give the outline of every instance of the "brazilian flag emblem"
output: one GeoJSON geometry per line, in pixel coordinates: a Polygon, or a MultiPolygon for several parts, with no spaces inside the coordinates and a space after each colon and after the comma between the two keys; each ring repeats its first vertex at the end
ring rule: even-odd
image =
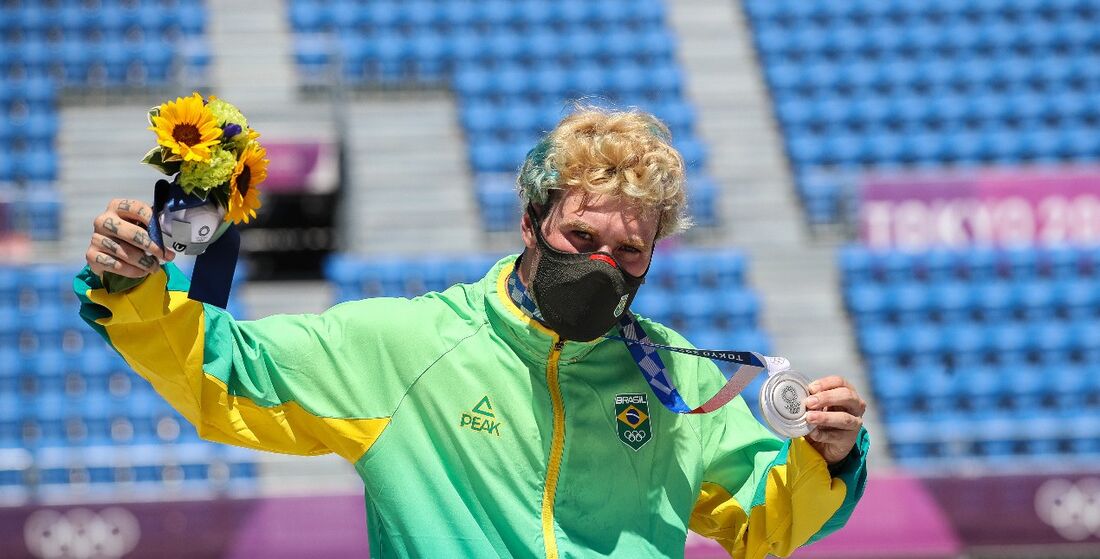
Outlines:
{"type": "Polygon", "coordinates": [[[617,432],[621,441],[634,450],[638,450],[652,439],[652,433],[647,398],[645,394],[620,394],[615,396],[615,412],[617,432]]]}

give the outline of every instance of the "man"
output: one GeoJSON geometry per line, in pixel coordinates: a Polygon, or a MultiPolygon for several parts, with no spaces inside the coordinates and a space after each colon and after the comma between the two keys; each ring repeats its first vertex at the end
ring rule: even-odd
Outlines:
{"type": "MultiPolygon", "coordinates": [[[[648,403],[655,397],[624,342],[600,337],[616,328],[649,266],[656,241],[686,227],[683,163],[662,123],[642,113],[582,110],[566,118],[530,152],[517,181],[526,209],[521,224],[525,253],[502,259],[481,281],[412,299],[378,298],[341,304],[320,315],[279,316],[238,322],[221,309],[186,299],[188,282],[173,265],[150,264],[144,253],[168,260],[138,225],[149,221],[147,205],[116,199],[96,221],[86,268],[76,281],[82,316],[207,439],[271,451],[310,455],[334,452],[352,462],[366,487],[371,556],[393,557],[592,556],[683,556],[687,528],[719,541],[734,557],[780,556],[843,526],[864,489],[867,436],[860,423],[866,404],[845,380],[833,376],[813,382],[806,420],[817,427],[808,437],[782,442],[763,429],[739,398],[709,415],[678,414],[648,403]],[[127,292],[107,293],[100,278],[105,271],[147,279],[127,292]]],[[[685,401],[702,402],[721,388],[725,378],[709,360],[663,351],[657,353],[685,401]]],[[[653,343],[687,346],[681,335],[640,317],[636,322],[653,343]]]]}

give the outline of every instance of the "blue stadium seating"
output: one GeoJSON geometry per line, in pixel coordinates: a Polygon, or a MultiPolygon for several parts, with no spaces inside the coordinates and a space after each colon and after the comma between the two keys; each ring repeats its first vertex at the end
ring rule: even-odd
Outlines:
{"type": "Polygon", "coordinates": [[[845,301],[856,330],[858,345],[868,368],[875,397],[881,407],[894,456],[905,466],[940,470],[977,460],[989,467],[1004,467],[1047,460],[1095,459],[1100,451],[1094,436],[1069,426],[1077,421],[1064,416],[1069,412],[1089,418],[1100,416],[1100,298],[1100,275],[1095,248],[1066,246],[1037,248],[937,250],[923,252],[873,251],[853,244],[837,252],[845,301]]]}
{"type": "Polygon", "coordinates": [[[675,40],[666,27],[663,0],[605,1],[490,0],[482,3],[463,0],[358,3],[340,0],[294,0],[288,3],[288,20],[296,33],[294,55],[303,83],[321,85],[332,82],[336,72],[353,85],[451,85],[457,96],[461,121],[467,133],[469,166],[474,174],[484,227],[492,232],[514,228],[519,215],[515,193],[505,195],[500,174],[514,173],[540,134],[552,128],[568,110],[568,100],[584,99],[593,103],[645,109],[666,120],[690,170],[689,197],[697,225],[716,225],[716,184],[706,173],[707,150],[694,133],[695,115],[683,92],[683,77],[675,56],[675,40]]]}
{"type": "MultiPolygon", "coordinates": [[[[86,498],[89,490],[102,500],[172,498],[185,494],[251,493],[255,487],[255,464],[251,453],[200,441],[194,428],[168,406],[77,314],[79,303],[72,291],[73,268],[51,265],[7,265],[0,265],[0,377],[0,499],[62,501],[86,498]]],[[[238,317],[244,314],[234,299],[229,307],[238,317]]],[[[239,268],[235,281],[242,282],[245,272],[239,268]]]]}
{"type": "Polygon", "coordinates": [[[13,2],[0,7],[0,131],[0,204],[7,204],[8,215],[0,229],[17,231],[39,240],[56,240],[59,230],[59,201],[47,186],[58,178],[59,167],[53,142],[58,132],[58,99],[61,88],[78,92],[88,88],[157,87],[170,85],[175,78],[195,83],[202,79],[210,59],[203,35],[206,23],[205,8],[201,0],[162,2],[158,0],[120,1],[112,0],[103,2],[13,2]]]}
{"type": "Polygon", "coordinates": [[[1100,83],[1100,27],[1095,2],[947,2],[921,3],[863,1],[745,0],[743,4],[772,97],[808,220],[813,223],[842,221],[855,178],[866,169],[929,166],[1074,162],[1095,162],[1100,153],[1100,102],[1092,92],[1100,83]]]}

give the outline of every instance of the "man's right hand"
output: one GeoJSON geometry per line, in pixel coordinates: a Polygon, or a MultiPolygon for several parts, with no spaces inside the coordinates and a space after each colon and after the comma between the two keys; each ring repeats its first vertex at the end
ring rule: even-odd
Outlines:
{"type": "Polygon", "coordinates": [[[162,250],[150,237],[145,227],[153,216],[151,207],[141,201],[132,199],[113,199],[108,205],[106,211],[95,218],[93,223],[94,227],[89,248],[86,253],[86,260],[92,271],[101,278],[106,271],[132,278],[143,278],[159,268],[160,263],[174,259],[174,252],[162,250]]]}

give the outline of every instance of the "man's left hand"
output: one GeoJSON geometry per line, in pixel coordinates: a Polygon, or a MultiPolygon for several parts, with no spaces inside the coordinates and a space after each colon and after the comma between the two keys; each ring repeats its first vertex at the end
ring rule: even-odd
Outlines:
{"type": "Polygon", "coordinates": [[[807,423],[817,427],[805,438],[830,465],[838,463],[848,455],[855,444],[863,422],[862,417],[866,409],[866,403],[848,381],[839,376],[830,376],[809,383],[809,396],[805,401],[807,423]]]}

